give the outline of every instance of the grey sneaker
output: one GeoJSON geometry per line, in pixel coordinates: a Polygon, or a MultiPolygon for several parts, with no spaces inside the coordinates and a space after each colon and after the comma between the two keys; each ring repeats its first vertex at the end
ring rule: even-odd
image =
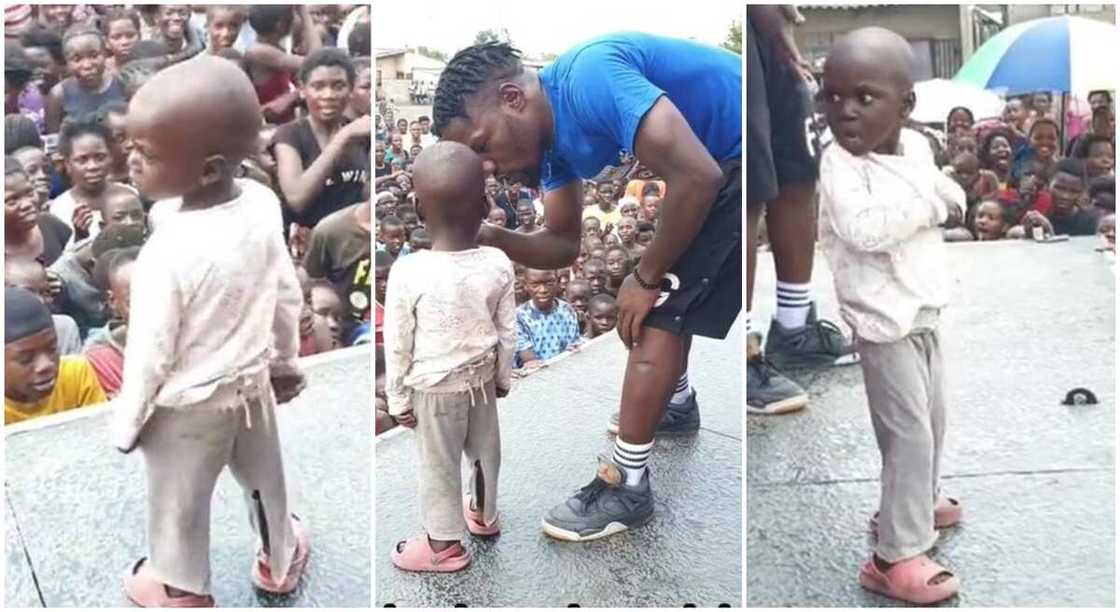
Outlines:
{"type": "Polygon", "coordinates": [[[621,467],[600,455],[598,472],[595,479],[566,501],[553,508],[542,520],[542,527],[545,533],[554,538],[570,541],[586,541],[605,537],[644,524],[652,517],[654,508],[653,497],[649,482],[649,468],[644,475],[639,485],[632,487],[625,485],[621,467]]]}
{"type": "Polygon", "coordinates": [[[814,368],[858,364],[859,357],[853,344],[846,339],[839,327],[830,321],[817,319],[815,303],[810,308],[805,327],[789,329],[784,327],[773,318],[767,337],[764,352],[775,367],[782,369],[797,368],[814,368]]]}
{"type": "MultiPolygon", "coordinates": [[[[688,434],[697,432],[700,426],[700,416],[698,411],[697,394],[693,389],[688,399],[679,404],[669,403],[657,428],[656,435],[688,434]]],[[[617,436],[619,428],[620,413],[616,412],[611,415],[608,425],[608,432],[617,436]]]]}
{"type": "Polygon", "coordinates": [[[747,412],[752,414],[767,415],[774,415],[792,412],[804,408],[809,400],[808,395],[799,385],[782,375],[766,358],[760,356],[747,361],[747,412]]]}

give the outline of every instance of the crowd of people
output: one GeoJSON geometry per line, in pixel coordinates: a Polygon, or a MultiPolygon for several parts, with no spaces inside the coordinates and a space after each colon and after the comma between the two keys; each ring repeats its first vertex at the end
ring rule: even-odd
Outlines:
{"type": "Polygon", "coordinates": [[[235,64],[252,82],[264,121],[260,126],[256,151],[240,163],[239,178],[264,185],[280,199],[286,242],[301,284],[304,301],[300,324],[300,356],[371,342],[371,217],[369,163],[372,131],[369,6],[355,5],[199,5],[9,5],[5,10],[5,264],[6,304],[23,289],[37,297],[54,328],[12,335],[43,314],[26,308],[6,310],[6,424],[114,398],[121,388],[130,314],[130,283],[136,257],[158,225],[153,202],[135,186],[129,170],[137,158],[160,163],[132,140],[128,129],[131,98],[148,80],[166,68],[203,57],[218,57],[235,64]]]}
{"type": "MultiPolygon", "coordinates": [[[[557,355],[578,349],[583,341],[614,331],[618,319],[617,292],[654,235],[665,184],[632,157],[620,159],[620,167],[583,184],[582,238],[578,257],[571,267],[538,271],[515,264],[515,297],[517,308],[517,340],[515,364],[519,374],[530,372],[557,355]]],[[[430,132],[431,118],[422,115],[412,119],[378,116],[374,147],[375,283],[377,359],[381,361],[381,330],[387,280],[395,261],[417,251],[431,248],[431,237],[417,210],[412,180],[412,160],[438,139],[430,132]]],[[[490,210],[484,222],[528,234],[544,224],[541,190],[528,189],[518,182],[500,181],[491,176],[486,178],[485,197],[490,210]]],[[[377,433],[394,427],[387,413],[383,390],[379,386],[377,401],[377,433]]],[[[378,108],[392,108],[382,101],[378,108]]]]}

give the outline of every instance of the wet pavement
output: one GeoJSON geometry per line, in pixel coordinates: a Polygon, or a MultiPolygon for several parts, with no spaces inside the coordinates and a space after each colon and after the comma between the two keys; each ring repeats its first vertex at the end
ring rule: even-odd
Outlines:
{"type": "MultiPolygon", "coordinates": [[[[949,245],[948,252],[958,282],[942,325],[943,350],[950,380],[950,419],[943,470],[943,491],[962,500],[964,520],[960,527],[943,531],[933,556],[961,576],[962,593],[944,605],[998,607],[1041,606],[1114,606],[1115,277],[1110,263],[1095,250],[1097,239],[1082,238],[1053,244],[1013,241],[949,245]],[[1099,397],[1099,405],[1065,406],[1059,403],[1072,387],[1088,387],[1099,397]]],[[[747,522],[747,605],[754,607],[807,606],[889,606],[897,603],[862,590],[856,581],[858,567],[872,548],[866,520],[877,509],[879,460],[868,415],[859,365],[815,373],[791,373],[811,394],[808,409],[785,417],[748,417],[747,522]]],[[[773,259],[768,252],[760,256],[753,319],[768,323],[774,306],[773,259]]],[[[812,285],[822,316],[841,324],[826,260],[818,255],[812,285]]]]}
{"type": "Polygon", "coordinates": [[[418,575],[401,572],[390,563],[389,554],[396,541],[421,533],[418,513],[413,434],[407,431],[391,432],[378,439],[376,451],[376,494],[375,607],[391,603],[400,607],[471,606],[565,606],[624,607],[741,604],[741,553],[742,337],[739,324],[726,341],[694,339],[690,377],[698,395],[703,427],[697,435],[658,439],[651,465],[657,512],[651,522],[638,529],[588,543],[559,542],[544,535],[539,522],[547,511],[594,477],[597,453],[610,450],[614,438],[606,433],[607,419],[617,407],[626,354],[616,335],[597,339],[582,349],[517,382],[509,397],[499,402],[503,455],[498,497],[502,534],[494,540],[467,540],[475,560],[467,570],[452,575],[418,575]]]}
{"type": "MultiPolygon", "coordinates": [[[[256,548],[239,487],[227,471],[220,477],[213,501],[211,544],[212,582],[217,604],[226,607],[368,607],[370,600],[369,534],[370,512],[371,367],[368,346],[309,358],[304,364],[309,386],[299,398],[277,410],[291,506],[309,528],[313,549],[302,584],[292,596],[280,597],[257,593],[248,579],[256,548]]],[[[6,515],[6,607],[128,607],[121,581],[130,565],[146,552],[145,476],[140,454],[122,455],[108,444],[107,412],[97,407],[87,416],[29,430],[18,429],[6,435],[5,511],[6,515]]]]}

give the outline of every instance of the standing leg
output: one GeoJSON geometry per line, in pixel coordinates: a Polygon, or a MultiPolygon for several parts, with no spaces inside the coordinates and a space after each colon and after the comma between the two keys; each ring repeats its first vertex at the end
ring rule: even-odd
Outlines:
{"type": "Polygon", "coordinates": [[[435,551],[439,552],[461,540],[465,527],[462,509],[461,465],[465,443],[468,435],[470,398],[468,392],[429,393],[413,392],[412,401],[417,423],[415,430],[420,468],[418,476],[420,497],[421,520],[435,551]]]}
{"type": "Polygon", "coordinates": [[[211,592],[209,556],[210,518],[212,493],[218,476],[230,458],[237,427],[236,410],[216,409],[205,404],[182,408],[158,407],[145,427],[139,448],[143,454],[148,478],[148,512],[149,570],[155,579],[170,587],[190,593],[205,595],[211,592]]]}
{"type": "Polygon", "coordinates": [[[493,380],[485,383],[485,402],[480,398],[470,407],[466,440],[464,452],[472,469],[472,475],[470,483],[471,491],[470,495],[476,509],[482,513],[483,521],[488,525],[492,525],[497,518],[497,489],[501,459],[501,447],[496,398],[493,380]]]}
{"type": "Polygon", "coordinates": [[[933,492],[931,482],[933,472],[934,439],[930,424],[930,383],[922,338],[914,335],[890,344],[861,343],[862,365],[871,418],[882,459],[880,511],[876,554],[883,562],[892,563],[922,554],[935,543],[937,535],[933,525],[933,492]]]}
{"type": "Polygon", "coordinates": [[[243,380],[239,391],[244,405],[243,410],[238,412],[241,422],[230,465],[231,472],[243,491],[251,526],[258,537],[261,551],[266,555],[271,577],[276,584],[284,582],[296,557],[297,539],[293,531],[287,496],[282,454],[280,446],[274,396],[266,373],[243,380]]]}

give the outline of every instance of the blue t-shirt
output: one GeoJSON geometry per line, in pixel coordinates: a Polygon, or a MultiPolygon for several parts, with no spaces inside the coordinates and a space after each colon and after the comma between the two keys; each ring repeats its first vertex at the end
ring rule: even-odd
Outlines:
{"type": "Polygon", "coordinates": [[[591,40],[569,50],[540,72],[540,79],[551,106],[554,124],[553,146],[543,154],[540,173],[544,189],[552,190],[578,179],[595,177],[604,167],[618,165],[620,151],[634,152],[634,143],[641,120],[661,95],[665,95],[677,107],[699,139],[718,163],[741,156],[742,70],[739,56],[727,50],[691,41],[639,33],[614,33],[591,40]]]}

